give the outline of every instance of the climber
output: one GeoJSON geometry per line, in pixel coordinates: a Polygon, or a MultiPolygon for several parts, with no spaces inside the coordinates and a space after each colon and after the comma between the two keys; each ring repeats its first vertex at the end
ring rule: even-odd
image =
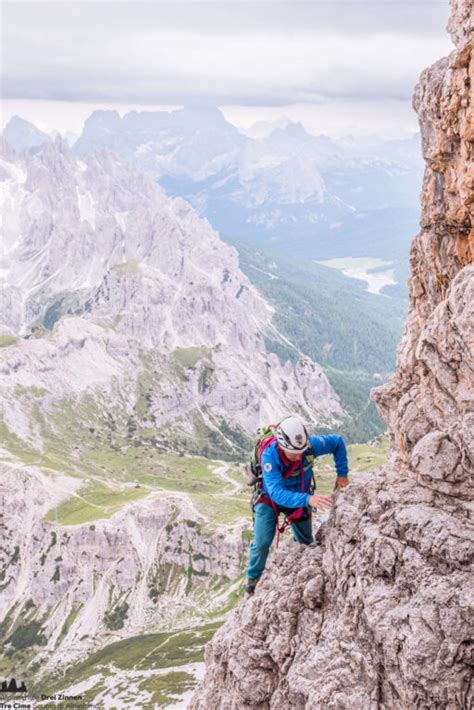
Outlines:
{"type": "Polygon", "coordinates": [[[324,511],[332,508],[332,496],[314,494],[314,481],[312,469],[314,458],[328,454],[333,454],[337,476],[334,489],[339,489],[348,486],[348,465],[346,449],[343,438],[337,435],[309,435],[304,422],[296,416],[287,416],[274,429],[270,434],[259,441],[260,447],[259,454],[262,477],[259,481],[253,507],[254,515],[254,537],[250,547],[249,565],[246,572],[247,577],[245,591],[249,594],[253,594],[257,583],[263,573],[271,544],[278,525],[278,535],[290,523],[294,540],[299,543],[307,545],[313,542],[311,510],[316,507],[324,511]],[[279,513],[285,514],[285,522],[281,528],[278,524],[279,513]]]}

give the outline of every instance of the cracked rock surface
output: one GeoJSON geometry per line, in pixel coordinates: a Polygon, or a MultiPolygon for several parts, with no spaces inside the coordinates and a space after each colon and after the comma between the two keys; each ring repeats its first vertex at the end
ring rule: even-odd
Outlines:
{"type": "Polygon", "coordinates": [[[474,700],[472,687],[474,598],[472,581],[474,548],[472,479],[474,455],[473,347],[474,343],[474,232],[472,224],[474,197],[474,128],[472,98],[474,74],[472,0],[451,0],[452,15],[448,26],[457,50],[422,73],[413,101],[419,115],[426,166],[422,197],[421,230],[412,245],[409,313],[398,353],[397,371],[388,384],[374,391],[374,398],[388,425],[392,447],[387,464],[376,472],[366,473],[338,494],[329,521],[319,530],[315,544],[306,548],[290,543],[281,547],[263,577],[254,596],[244,600],[206,648],[207,671],[190,705],[194,710],[271,708],[438,709],[472,708],[474,700]]]}

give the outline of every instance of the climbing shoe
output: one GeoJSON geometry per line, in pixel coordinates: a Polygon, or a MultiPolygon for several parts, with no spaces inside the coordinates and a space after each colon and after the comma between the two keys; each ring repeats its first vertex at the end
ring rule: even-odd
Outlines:
{"type": "Polygon", "coordinates": [[[256,586],[258,582],[258,579],[247,579],[247,581],[244,587],[245,592],[249,595],[253,595],[255,591],[256,586]]]}

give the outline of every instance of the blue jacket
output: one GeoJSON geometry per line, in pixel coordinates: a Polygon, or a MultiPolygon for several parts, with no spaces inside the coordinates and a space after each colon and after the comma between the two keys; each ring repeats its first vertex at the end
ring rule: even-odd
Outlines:
{"type": "MultiPolygon", "coordinates": [[[[310,492],[312,480],[312,467],[305,454],[302,461],[304,473],[304,492],[301,492],[301,478],[299,464],[294,474],[285,480],[283,476],[290,468],[291,464],[287,465],[281,460],[276,440],[264,450],[261,460],[263,476],[263,488],[267,496],[271,498],[276,505],[286,508],[294,508],[305,507],[309,505],[310,492]]],[[[348,463],[345,443],[341,436],[335,435],[315,436],[310,434],[309,441],[314,458],[333,453],[337,477],[348,477],[348,463]]]]}

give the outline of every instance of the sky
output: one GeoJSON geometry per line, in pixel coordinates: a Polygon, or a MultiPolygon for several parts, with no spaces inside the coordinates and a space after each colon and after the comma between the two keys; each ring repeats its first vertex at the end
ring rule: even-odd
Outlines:
{"type": "Polygon", "coordinates": [[[408,136],[417,130],[417,120],[411,106],[411,96],[421,70],[454,49],[445,28],[449,14],[449,0],[377,0],[271,1],[157,2],[83,1],[24,2],[20,0],[3,1],[1,7],[2,126],[15,112],[44,129],[79,132],[85,119],[96,108],[115,108],[122,114],[131,109],[155,110],[207,102],[220,107],[227,118],[244,131],[258,121],[298,120],[313,133],[396,136],[408,136]]]}

